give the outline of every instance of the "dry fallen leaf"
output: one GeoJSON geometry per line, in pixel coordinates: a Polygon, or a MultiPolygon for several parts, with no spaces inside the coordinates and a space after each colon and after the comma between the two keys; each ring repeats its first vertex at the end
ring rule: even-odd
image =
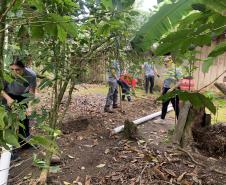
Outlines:
{"type": "Polygon", "coordinates": [[[143,144],[147,142],[143,140],[138,140],[138,144],[143,144]]]}
{"type": "Polygon", "coordinates": [[[79,185],[84,185],[80,182],[77,182],[74,184],[79,185]]]}
{"type": "Polygon", "coordinates": [[[114,181],[120,180],[119,179],[123,176],[121,175],[115,175],[114,177],[113,175],[111,179],[114,181]]]}
{"type": "Polygon", "coordinates": [[[104,153],[107,154],[110,152],[109,148],[108,150],[107,148],[104,153]]]}
{"type": "Polygon", "coordinates": [[[76,183],[78,184],[80,177],[79,175],[74,182],[73,180],[73,184],[77,184],[76,183]]]}
{"type": "Polygon", "coordinates": [[[195,176],[192,176],[193,181],[199,184],[202,184],[201,180],[197,178],[199,177],[195,176]]]}
{"type": "Polygon", "coordinates": [[[125,155],[120,155],[119,158],[125,159],[129,158],[125,155]]]}
{"type": "Polygon", "coordinates": [[[70,155],[67,155],[70,159],[73,159],[76,158],[70,155]]]}
{"type": "Polygon", "coordinates": [[[175,172],[169,169],[164,168],[164,171],[170,175],[174,177],[176,177],[176,174],[174,173],[175,172]]]}
{"type": "Polygon", "coordinates": [[[136,158],[135,160],[132,160],[131,163],[136,163],[137,162],[136,158]]]}
{"type": "Polygon", "coordinates": [[[177,179],[177,182],[181,182],[181,180],[182,180],[184,176],[187,172],[182,173],[177,179]]]}
{"type": "Polygon", "coordinates": [[[82,141],[80,140],[83,140],[83,138],[84,137],[80,136],[79,135],[78,140],[82,141]]]}
{"type": "Polygon", "coordinates": [[[93,141],[93,146],[99,145],[98,144],[98,140],[96,139],[94,140],[93,141]]]}
{"type": "Polygon", "coordinates": [[[88,175],[86,175],[85,181],[85,185],[92,185],[90,184],[91,182],[91,177],[88,175]]]}
{"type": "Polygon", "coordinates": [[[105,166],[105,164],[100,164],[96,166],[97,168],[101,168],[105,166]]]}
{"type": "Polygon", "coordinates": [[[64,185],[70,185],[72,184],[66,181],[63,181],[64,185]]]}

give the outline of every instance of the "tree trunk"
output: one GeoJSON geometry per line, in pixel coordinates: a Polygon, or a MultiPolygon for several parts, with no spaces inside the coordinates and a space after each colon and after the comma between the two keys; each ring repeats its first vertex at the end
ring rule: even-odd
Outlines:
{"type": "MultiPolygon", "coordinates": [[[[4,32],[5,26],[5,16],[3,16],[1,21],[0,22],[0,92],[3,88],[3,73],[4,65],[3,56],[4,46],[5,30],[4,32]]],[[[1,0],[0,3],[0,17],[2,16],[6,9],[6,0],[1,0]]]]}
{"type": "Polygon", "coordinates": [[[205,115],[205,108],[200,108],[198,109],[191,106],[191,108],[189,110],[186,122],[182,136],[181,141],[181,146],[184,147],[190,146],[193,142],[193,137],[192,130],[194,129],[198,129],[204,125],[205,115]]]}
{"type": "Polygon", "coordinates": [[[226,94],[226,84],[222,83],[214,83],[215,87],[221,91],[225,96],[226,94]]]}
{"type": "Polygon", "coordinates": [[[178,124],[176,125],[174,134],[173,139],[173,143],[180,145],[182,136],[183,134],[187,119],[188,115],[191,105],[191,103],[189,102],[187,102],[183,105],[185,106],[182,106],[180,110],[180,114],[178,120],[178,124]]]}
{"type": "Polygon", "coordinates": [[[205,126],[210,125],[211,119],[210,115],[208,115],[205,113],[205,109],[204,107],[200,108],[196,108],[192,106],[189,102],[186,102],[183,108],[181,109],[178,121],[178,123],[176,126],[173,138],[173,143],[180,145],[182,147],[188,147],[192,144],[193,140],[193,129],[198,129],[205,126]]]}

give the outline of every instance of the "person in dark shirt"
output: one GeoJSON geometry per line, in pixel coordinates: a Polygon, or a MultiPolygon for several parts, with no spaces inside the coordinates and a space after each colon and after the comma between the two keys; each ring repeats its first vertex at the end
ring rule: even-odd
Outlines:
{"type": "MultiPolygon", "coordinates": [[[[162,95],[166,94],[166,93],[174,90],[178,88],[180,84],[179,80],[182,78],[182,73],[180,68],[176,67],[172,60],[171,56],[168,56],[164,58],[165,71],[163,75],[164,79],[163,81],[162,94],[162,95]]],[[[176,95],[175,97],[168,99],[170,100],[164,101],[162,103],[162,109],[161,118],[154,121],[156,123],[166,123],[165,119],[165,115],[166,116],[169,103],[171,102],[173,107],[175,111],[176,116],[177,120],[179,116],[179,97],[176,95]]]]}
{"type": "MultiPolygon", "coordinates": [[[[36,82],[36,73],[29,68],[26,68],[22,61],[22,60],[17,57],[15,57],[15,58],[11,64],[10,63],[10,68],[14,79],[11,83],[4,81],[4,88],[1,92],[1,96],[6,100],[8,107],[11,107],[12,103],[16,100],[18,102],[20,102],[26,98],[27,97],[23,96],[24,94],[29,93],[33,94],[35,97],[35,91],[37,83],[36,82]]],[[[26,117],[27,118],[21,121],[24,126],[25,130],[21,127],[19,127],[19,134],[21,134],[24,138],[28,138],[30,136],[29,125],[29,119],[26,117]]],[[[19,143],[20,142],[24,141],[21,139],[19,139],[19,143]]]]}

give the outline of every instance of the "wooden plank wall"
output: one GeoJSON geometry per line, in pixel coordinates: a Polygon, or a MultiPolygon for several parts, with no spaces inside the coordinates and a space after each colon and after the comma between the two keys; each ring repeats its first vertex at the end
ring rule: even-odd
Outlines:
{"type": "MultiPolygon", "coordinates": [[[[216,58],[213,65],[210,68],[208,72],[209,73],[203,73],[202,70],[202,62],[198,61],[196,63],[197,69],[194,73],[195,85],[196,89],[199,89],[210,83],[224,71],[226,70],[226,53],[224,53],[224,54],[216,58]]],[[[213,49],[216,45],[216,42],[213,42],[211,46],[207,46],[197,49],[201,52],[198,54],[197,53],[197,58],[202,59],[207,58],[208,55],[213,49]]],[[[226,74],[222,75],[217,81],[222,83],[223,81],[224,76],[226,76],[226,74]]],[[[211,88],[211,86],[208,88],[207,89],[211,88]]]]}

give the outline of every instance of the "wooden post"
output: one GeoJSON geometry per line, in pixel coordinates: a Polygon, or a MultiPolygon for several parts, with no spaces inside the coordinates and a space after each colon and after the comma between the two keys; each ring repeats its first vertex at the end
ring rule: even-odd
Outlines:
{"type": "Polygon", "coordinates": [[[122,99],[122,87],[121,89],[120,85],[118,85],[119,96],[120,104],[120,111],[123,112],[122,99]]]}

